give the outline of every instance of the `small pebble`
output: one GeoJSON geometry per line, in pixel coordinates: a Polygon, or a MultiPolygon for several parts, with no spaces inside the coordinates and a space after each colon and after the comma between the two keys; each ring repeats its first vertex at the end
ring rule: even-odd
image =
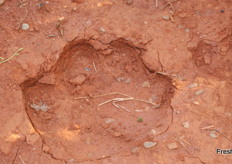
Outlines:
{"type": "Polygon", "coordinates": [[[189,33],[190,31],[190,29],[189,28],[185,28],[185,32],[189,33]]]}
{"type": "Polygon", "coordinates": [[[30,28],[29,24],[23,23],[22,26],[23,31],[24,30],[28,30],[30,28]]]}
{"type": "Polygon", "coordinates": [[[131,149],[131,153],[134,154],[138,153],[139,149],[138,147],[134,147],[131,149]]]}
{"type": "Polygon", "coordinates": [[[98,30],[101,32],[106,32],[106,30],[102,27],[98,30]]]}
{"type": "Polygon", "coordinates": [[[147,81],[145,81],[142,85],[142,87],[146,87],[150,88],[150,83],[147,81]]]}
{"type": "Polygon", "coordinates": [[[125,83],[130,83],[131,81],[131,79],[127,79],[126,78],[125,83]]]}
{"type": "Polygon", "coordinates": [[[173,150],[178,148],[177,144],[174,142],[175,143],[171,143],[167,145],[167,146],[169,150],[173,150]]]}
{"type": "Polygon", "coordinates": [[[154,129],[152,129],[151,132],[151,134],[156,135],[157,131],[154,129]]]}
{"type": "Polygon", "coordinates": [[[90,70],[90,68],[86,68],[88,67],[84,68],[85,71],[89,72],[90,70]]]}
{"type": "Polygon", "coordinates": [[[148,142],[144,142],[144,147],[147,148],[151,148],[157,145],[157,143],[156,142],[146,141],[148,142]]]}
{"type": "Polygon", "coordinates": [[[189,122],[184,122],[183,124],[184,128],[189,128],[190,126],[189,122]]]}
{"type": "Polygon", "coordinates": [[[0,0],[0,8],[3,4],[4,6],[5,0],[0,0]]]}
{"type": "Polygon", "coordinates": [[[210,137],[213,138],[217,138],[219,134],[217,133],[219,132],[213,131],[210,132],[210,137]]]}
{"type": "Polygon", "coordinates": [[[181,25],[178,25],[178,29],[181,29],[185,27],[181,25]]]}
{"type": "Polygon", "coordinates": [[[197,87],[199,85],[196,83],[191,83],[193,84],[189,84],[188,87],[191,88],[197,87]]]}
{"type": "Polygon", "coordinates": [[[204,93],[204,90],[199,90],[195,92],[195,95],[199,96],[200,95],[204,93]]]}
{"type": "Polygon", "coordinates": [[[133,0],[127,0],[126,4],[127,2],[127,5],[129,5],[133,4],[133,0]]]}
{"type": "Polygon", "coordinates": [[[76,7],[72,8],[72,11],[77,11],[77,9],[79,8],[76,7]]]}
{"type": "Polygon", "coordinates": [[[192,102],[196,105],[200,105],[200,103],[198,102],[192,102]]]}
{"type": "Polygon", "coordinates": [[[105,121],[106,125],[107,124],[114,122],[115,122],[115,119],[111,118],[107,118],[105,121]]]}
{"type": "Polygon", "coordinates": [[[124,81],[124,78],[122,77],[118,77],[116,80],[119,82],[124,81]]]}
{"type": "Polygon", "coordinates": [[[119,132],[114,132],[113,136],[114,134],[114,137],[119,137],[123,135],[119,132]]]}
{"type": "Polygon", "coordinates": [[[170,17],[166,15],[165,14],[162,18],[165,20],[170,20],[170,17]]]}
{"type": "Polygon", "coordinates": [[[66,19],[64,18],[66,17],[62,16],[57,19],[60,21],[62,21],[66,19]]]}

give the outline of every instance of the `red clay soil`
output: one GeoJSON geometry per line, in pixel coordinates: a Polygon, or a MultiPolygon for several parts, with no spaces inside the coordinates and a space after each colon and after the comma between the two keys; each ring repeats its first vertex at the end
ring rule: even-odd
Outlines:
{"type": "Polygon", "coordinates": [[[232,79],[232,0],[145,0],[77,0],[61,1],[0,0],[0,117],[0,164],[150,164],[196,164],[200,163],[207,164],[231,163],[232,155],[217,153],[217,149],[226,150],[232,149],[232,79]]]}

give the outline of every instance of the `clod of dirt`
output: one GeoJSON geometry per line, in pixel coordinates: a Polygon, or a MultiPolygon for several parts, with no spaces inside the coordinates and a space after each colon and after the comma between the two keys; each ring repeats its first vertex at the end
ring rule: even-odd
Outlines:
{"type": "Polygon", "coordinates": [[[224,46],[223,45],[220,49],[221,52],[226,52],[230,49],[228,47],[224,46]]]}
{"type": "Polygon", "coordinates": [[[178,148],[177,144],[175,142],[173,143],[169,143],[167,146],[167,147],[169,150],[173,150],[178,148]]]}
{"type": "Polygon", "coordinates": [[[151,148],[157,145],[157,143],[156,142],[152,142],[148,141],[144,143],[144,147],[147,148],[151,148]]]}
{"type": "Polygon", "coordinates": [[[43,152],[48,153],[50,149],[46,144],[43,144],[42,148],[43,152]]]}
{"type": "Polygon", "coordinates": [[[202,41],[200,41],[195,49],[192,50],[193,58],[193,59],[195,62],[196,66],[200,67],[202,66],[209,65],[212,61],[215,54],[215,51],[213,46],[209,44],[202,41]]]}
{"type": "Polygon", "coordinates": [[[34,134],[28,135],[26,137],[26,142],[31,145],[33,145],[38,141],[40,137],[39,134],[35,133],[34,134]]]}
{"type": "Polygon", "coordinates": [[[87,78],[83,75],[79,75],[74,78],[70,80],[70,83],[75,85],[79,85],[83,84],[83,83],[86,79],[87,78]]]}

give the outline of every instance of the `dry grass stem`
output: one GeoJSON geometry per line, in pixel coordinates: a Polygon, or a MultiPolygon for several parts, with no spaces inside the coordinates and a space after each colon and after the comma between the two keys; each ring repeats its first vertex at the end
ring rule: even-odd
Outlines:
{"type": "Polygon", "coordinates": [[[118,104],[119,102],[130,101],[137,101],[141,102],[146,103],[155,107],[156,108],[160,107],[160,104],[157,104],[146,100],[135,98],[123,93],[117,92],[112,92],[110,93],[94,96],[79,97],[73,98],[76,100],[84,99],[97,98],[103,97],[111,95],[119,95],[124,96],[127,98],[120,97],[114,98],[106,101],[99,104],[98,103],[98,107],[102,106],[106,104],[110,103],[117,108],[121,108],[127,111],[127,112],[131,112],[130,110],[125,107],[118,104]]]}
{"type": "Polygon", "coordinates": [[[25,48],[19,48],[13,55],[6,59],[2,61],[0,61],[0,64],[2,64],[10,60],[14,57],[20,55],[20,53],[18,53],[24,49],[25,48]]]}
{"type": "Polygon", "coordinates": [[[96,68],[96,66],[94,62],[93,61],[93,65],[95,72],[98,72],[96,68]]]}

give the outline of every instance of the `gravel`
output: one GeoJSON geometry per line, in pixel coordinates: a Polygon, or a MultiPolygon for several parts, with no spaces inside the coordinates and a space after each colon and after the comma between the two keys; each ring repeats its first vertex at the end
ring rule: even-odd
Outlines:
{"type": "Polygon", "coordinates": [[[157,145],[157,143],[156,142],[146,141],[148,142],[144,142],[144,147],[147,148],[151,148],[157,145]]]}

